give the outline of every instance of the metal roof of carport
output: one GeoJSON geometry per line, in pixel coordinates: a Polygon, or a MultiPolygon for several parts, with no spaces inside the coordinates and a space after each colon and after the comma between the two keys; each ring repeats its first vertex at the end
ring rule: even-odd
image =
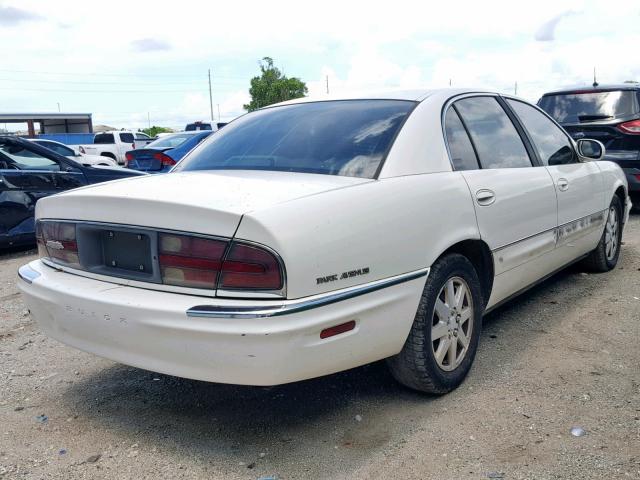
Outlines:
{"type": "Polygon", "coordinates": [[[24,122],[30,120],[39,121],[37,120],[78,119],[90,119],[93,115],[89,113],[39,113],[0,113],[0,122],[24,122]]]}

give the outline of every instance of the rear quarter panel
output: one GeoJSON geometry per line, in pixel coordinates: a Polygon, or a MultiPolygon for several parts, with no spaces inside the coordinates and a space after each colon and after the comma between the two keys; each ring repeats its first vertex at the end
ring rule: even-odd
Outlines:
{"type": "MultiPolygon", "coordinates": [[[[619,165],[613,162],[607,161],[597,161],[596,164],[600,170],[602,178],[604,191],[604,201],[603,210],[608,208],[612,198],[618,188],[623,187],[626,195],[628,198],[629,189],[626,177],[623,171],[619,165]]],[[[626,219],[628,214],[628,210],[624,218],[626,219]]]]}
{"type": "Polygon", "coordinates": [[[479,238],[475,215],[468,186],[459,172],[444,172],[432,174],[416,175],[383,179],[305,197],[245,214],[239,226],[236,237],[262,243],[276,250],[284,260],[287,276],[287,298],[296,298],[323,293],[393,276],[430,266],[448,247],[462,240],[479,238]],[[340,279],[342,272],[369,268],[368,272],[357,276],[340,279]],[[317,278],[337,275],[337,280],[319,284],[317,278]]]}

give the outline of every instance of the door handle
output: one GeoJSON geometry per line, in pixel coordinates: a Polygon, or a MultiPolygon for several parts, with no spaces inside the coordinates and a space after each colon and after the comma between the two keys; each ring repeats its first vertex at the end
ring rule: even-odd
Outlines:
{"type": "Polygon", "coordinates": [[[495,201],[495,194],[492,190],[486,189],[481,189],[476,192],[476,200],[479,205],[484,206],[492,205],[495,201]]]}
{"type": "Polygon", "coordinates": [[[561,178],[557,180],[557,184],[558,188],[560,191],[564,191],[568,190],[569,186],[569,184],[568,180],[564,178],[561,178]]]}

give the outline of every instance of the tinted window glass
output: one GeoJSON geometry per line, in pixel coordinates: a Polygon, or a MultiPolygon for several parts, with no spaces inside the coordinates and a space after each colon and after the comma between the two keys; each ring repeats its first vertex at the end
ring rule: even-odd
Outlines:
{"type": "Polygon", "coordinates": [[[556,125],[543,114],[533,107],[522,102],[511,100],[506,100],[516,113],[530,135],[539,156],[544,165],[557,165],[571,163],[575,162],[575,158],[572,146],[566,134],[556,125]]]}
{"type": "Polygon", "coordinates": [[[452,162],[455,170],[465,170],[478,169],[479,167],[473,147],[465,129],[457,113],[453,108],[449,108],[445,120],[445,126],[447,141],[452,162]]]}
{"type": "Polygon", "coordinates": [[[42,146],[48,148],[53,151],[61,155],[66,156],[75,156],[75,152],[70,148],[53,142],[41,141],[34,142],[42,146]]]}
{"type": "Polygon", "coordinates": [[[0,145],[0,168],[23,170],[43,170],[56,171],[60,170],[58,163],[35,152],[28,150],[20,145],[0,145]]]}
{"type": "Polygon", "coordinates": [[[114,135],[109,133],[99,133],[101,134],[96,134],[94,138],[94,144],[111,144],[115,143],[114,135]]]}
{"type": "Polygon", "coordinates": [[[163,137],[148,144],[147,148],[175,148],[183,143],[187,140],[196,137],[192,134],[176,134],[174,135],[168,135],[163,137]]]}
{"type": "Polygon", "coordinates": [[[119,134],[120,140],[121,142],[126,143],[134,143],[134,135],[130,133],[121,133],[119,134]]]}
{"type": "Polygon", "coordinates": [[[609,119],[634,114],[636,110],[634,91],[609,91],[591,92],[587,91],[562,94],[544,95],[539,102],[539,106],[560,123],[582,123],[609,119]]]}
{"type": "Polygon", "coordinates": [[[143,133],[139,133],[139,132],[135,134],[136,141],[137,140],[141,140],[146,141],[151,139],[152,138],[143,133]]]}
{"type": "Polygon", "coordinates": [[[495,98],[491,97],[472,97],[457,101],[455,105],[469,131],[479,157],[480,163],[483,168],[508,168],[531,167],[532,165],[523,143],[517,131],[508,116],[495,98]]]}
{"type": "Polygon", "coordinates": [[[306,103],[268,108],[250,113],[236,120],[207,139],[173,170],[201,170],[238,169],[298,172],[373,178],[402,123],[414,106],[414,102],[390,100],[350,100],[306,103]]]}

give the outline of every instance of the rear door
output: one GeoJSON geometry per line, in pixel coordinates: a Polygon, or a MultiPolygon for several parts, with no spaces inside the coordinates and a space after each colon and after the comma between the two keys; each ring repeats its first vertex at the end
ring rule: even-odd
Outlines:
{"type": "Polygon", "coordinates": [[[566,261],[576,257],[594,248],[597,243],[604,223],[606,205],[604,187],[598,166],[595,162],[580,162],[573,145],[565,131],[539,109],[515,99],[506,99],[507,104],[513,110],[524,127],[534,147],[539,160],[553,178],[558,200],[558,247],[563,248],[566,261]]]}
{"type": "Polygon", "coordinates": [[[19,242],[33,238],[35,205],[39,199],[65,190],[86,184],[86,180],[80,169],[74,167],[71,162],[57,158],[47,156],[22,143],[9,140],[0,144],[0,238],[3,243],[19,242]]]}
{"type": "Polygon", "coordinates": [[[497,96],[466,96],[455,101],[446,113],[445,122],[448,143],[454,168],[462,173],[469,187],[474,203],[479,230],[482,238],[493,252],[496,278],[490,305],[525,287],[553,269],[543,260],[555,247],[555,229],[557,225],[557,202],[553,183],[546,169],[535,166],[521,134],[513,123],[497,96]],[[469,143],[465,153],[454,154],[452,142],[455,138],[455,143],[469,143]],[[473,155],[478,168],[468,169],[475,162],[459,160],[473,155]]]}

